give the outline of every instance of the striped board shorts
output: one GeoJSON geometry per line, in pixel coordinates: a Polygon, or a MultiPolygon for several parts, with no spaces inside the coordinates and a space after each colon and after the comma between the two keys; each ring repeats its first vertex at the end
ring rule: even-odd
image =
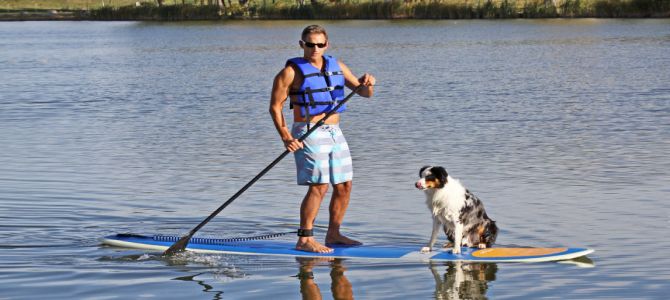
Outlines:
{"type": "MultiPolygon", "coordinates": [[[[297,185],[325,184],[324,183],[338,184],[352,180],[353,174],[352,161],[348,145],[343,135],[339,125],[322,125],[313,132],[303,142],[304,148],[294,152],[297,174],[297,185]]],[[[303,122],[294,122],[292,129],[292,134],[294,138],[299,138],[307,132],[307,123],[303,122]]],[[[310,127],[315,126],[312,123],[310,127]]]]}

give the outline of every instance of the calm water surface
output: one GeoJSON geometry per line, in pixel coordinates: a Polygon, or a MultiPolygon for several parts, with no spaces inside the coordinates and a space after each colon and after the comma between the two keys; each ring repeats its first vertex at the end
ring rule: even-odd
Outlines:
{"type": "MultiPolygon", "coordinates": [[[[0,22],[0,299],[123,299],[146,298],[177,299],[330,299],[558,298],[665,299],[670,285],[670,235],[670,158],[670,20],[588,20],[534,21],[353,21],[324,23],[332,36],[330,53],[341,58],[356,74],[375,73],[379,83],[374,99],[353,98],[342,124],[354,155],[355,185],[344,231],[368,244],[422,244],[428,239],[431,221],[421,193],[412,187],[421,165],[443,165],[484,201],[488,211],[501,227],[499,245],[589,247],[598,250],[587,259],[565,264],[396,263],[352,260],[322,261],[231,255],[187,255],[166,260],[153,253],[100,246],[99,238],[119,232],[182,234],[197,224],[284,150],[267,111],[272,78],[288,58],[299,55],[298,36],[306,22],[147,23],[129,22],[0,22]],[[313,281],[296,275],[313,271],[313,281]]],[[[288,157],[201,231],[200,236],[235,237],[295,230],[303,188],[295,186],[293,159],[288,157]]],[[[323,236],[328,214],[323,204],[317,235],[323,236]]]]}

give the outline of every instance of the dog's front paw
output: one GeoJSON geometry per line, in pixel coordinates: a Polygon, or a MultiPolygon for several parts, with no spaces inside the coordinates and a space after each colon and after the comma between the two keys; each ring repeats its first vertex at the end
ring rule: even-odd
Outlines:
{"type": "Polygon", "coordinates": [[[453,247],[452,254],[461,254],[461,249],[459,248],[454,248],[453,247]]]}
{"type": "Polygon", "coordinates": [[[431,252],[431,247],[425,246],[427,247],[422,247],[420,251],[422,253],[427,253],[431,252]]]}
{"type": "Polygon", "coordinates": [[[486,243],[480,243],[478,246],[479,249],[483,249],[487,248],[487,247],[486,243]]]}

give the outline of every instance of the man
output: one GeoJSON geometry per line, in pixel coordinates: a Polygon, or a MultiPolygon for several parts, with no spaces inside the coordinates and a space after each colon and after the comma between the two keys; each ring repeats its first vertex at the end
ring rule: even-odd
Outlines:
{"type": "Polygon", "coordinates": [[[338,126],[341,112],[345,110],[344,106],[326,120],[324,125],[320,127],[301,143],[298,139],[337,105],[337,101],[344,99],[344,86],[353,89],[360,85],[365,86],[358,90],[358,94],[368,98],[372,96],[375,79],[372,75],[366,73],[360,78],[355,77],[346,65],[332,57],[324,55],[329,45],[327,33],[321,26],[312,25],[304,28],[299,44],[303,51],[303,56],[290,59],[282,70],[275,76],[271,95],[270,112],[276,128],[287,150],[294,153],[297,171],[298,184],[308,186],[308,191],[302,202],[300,213],[300,225],[296,249],[310,252],[327,253],[334,251],[326,245],[335,244],[359,245],[360,243],[341,234],[340,229],[350,198],[353,174],[348,146],[338,126]],[[329,226],[324,245],[314,239],[312,231],[316,215],[330,183],[334,187],[329,209],[329,226]],[[284,103],[289,98],[294,113],[292,131],[288,129],[282,110],[284,103]]]}

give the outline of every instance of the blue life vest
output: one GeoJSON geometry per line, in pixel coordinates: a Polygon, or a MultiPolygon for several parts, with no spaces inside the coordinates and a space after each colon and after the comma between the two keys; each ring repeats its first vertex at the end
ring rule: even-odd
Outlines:
{"type": "MultiPolygon", "coordinates": [[[[324,71],[319,70],[302,57],[293,58],[287,61],[286,66],[290,63],[295,64],[303,75],[303,83],[297,91],[292,91],[290,95],[297,96],[295,100],[291,100],[290,105],[292,110],[294,105],[301,106],[301,116],[306,117],[309,123],[310,116],[330,112],[344,97],[344,91],[345,79],[337,61],[334,57],[330,56],[324,55],[324,71]]],[[[336,112],[340,113],[346,109],[346,105],[342,105],[336,112]]]]}

